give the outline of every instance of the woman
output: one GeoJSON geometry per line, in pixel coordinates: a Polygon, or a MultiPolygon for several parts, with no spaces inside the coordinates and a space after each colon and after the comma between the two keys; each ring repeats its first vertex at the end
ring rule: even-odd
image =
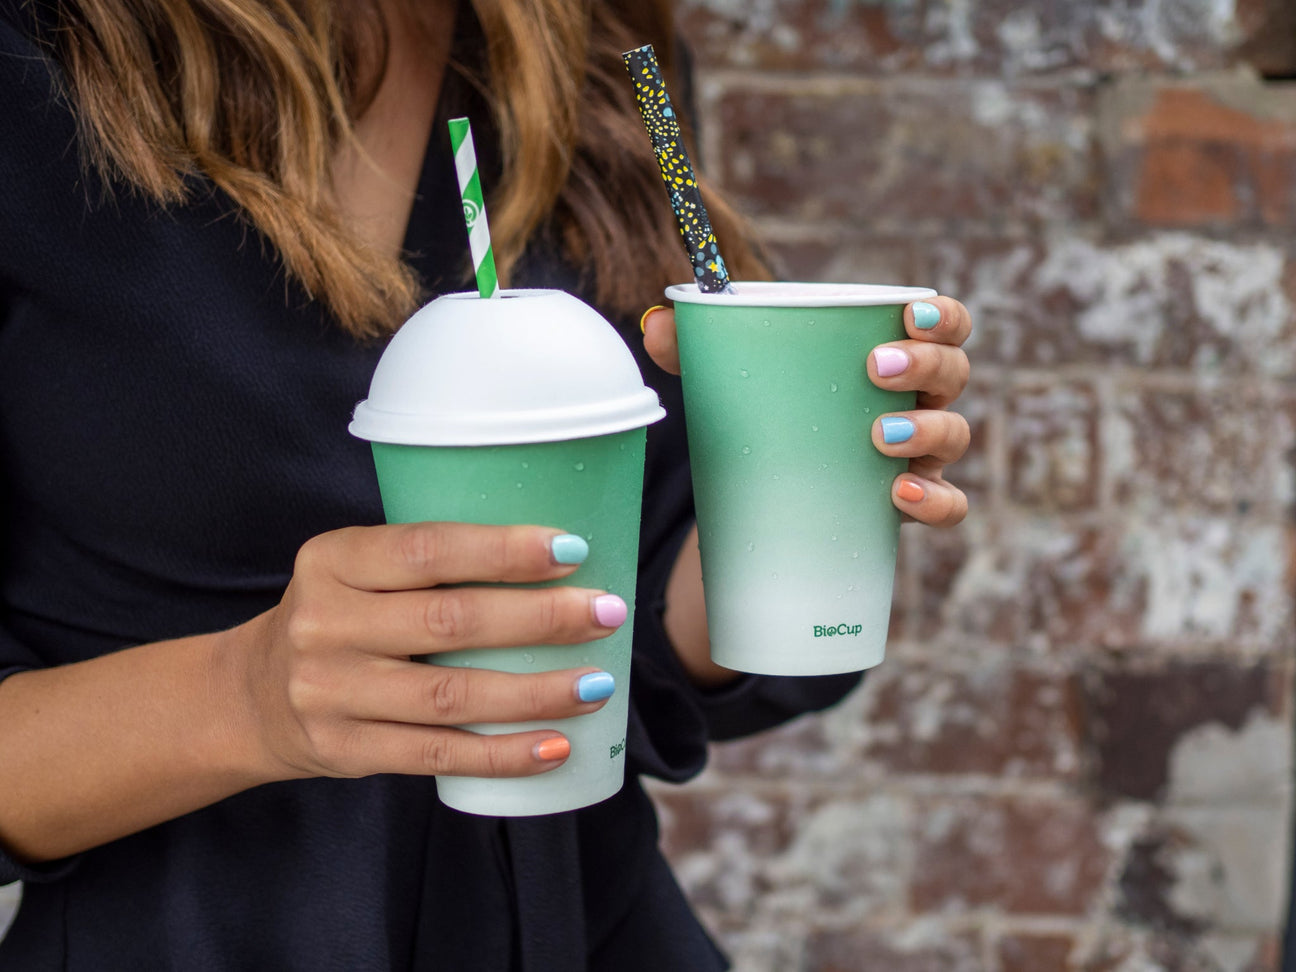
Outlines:
{"type": "MultiPolygon", "coordinates": [[[[581,688],[593,668],[523,676],[419,666],[408,656],[460,647],[597,640],[621,623],[616,591],[477,588],[473,582],[541,580],[572,575],[561,524],[506,529],[457,524],[384,525],[366,447],[344,431],[388,334],[423,298],[465,284],[466,249],[444,119],[463,113],[474,119],[499,265],[510,285],[568,288],[621,322],[642,365],[678,371],[671,312],[647,314],[643,352],[632,313],[688,271],[619,62],[619,52],[649,41],[670,54],[667,4],[562,0],[311,2],[307,0],[82,0],[57,4],[0,0],[0,491],[0,882],[26,881],[22,907],[0,950],[1,969],[714,969],[725,963],[690,913],[656,848],[656,823],[637,776],[684,780],[702,768],[707,740],[754,731],[839,700],[858,680],[739,677],[708,662],[677,384],[656,375],[671,418],[650,430],[626,788],[615,798],[577,813],[504,821],[461,815],[437,803],[434,774],[527,775],[560,766],[569,746],[552,730],[485,738],[447,728],[461,722],[564,718],[605,704],[581,688]]],[[[966,503],[940,472],[967,447],[966,424],[944,409],[966,383],[967,312],[942,297],[908,315],[911,339],[896,345],[908,367],[878,384],[922,390],[911,440],[882,450],[915,458],[893,490],[899,508],[925,523],[956,523],[966,503]]],[[[759,272],[731,218],[716,204],[717,233],[738,278],[759,272]]]]}

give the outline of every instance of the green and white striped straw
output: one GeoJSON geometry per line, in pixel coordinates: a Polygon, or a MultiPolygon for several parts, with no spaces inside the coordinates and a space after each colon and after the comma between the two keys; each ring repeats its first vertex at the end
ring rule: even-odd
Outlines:
{"type": "Polygon", "coordinates": [[[488,224],[469,118],[462,117],[449,120],[449,129],[466,225],[479,293],[482,298],[499,297],[498,279],[490,240],[488,224]]]}

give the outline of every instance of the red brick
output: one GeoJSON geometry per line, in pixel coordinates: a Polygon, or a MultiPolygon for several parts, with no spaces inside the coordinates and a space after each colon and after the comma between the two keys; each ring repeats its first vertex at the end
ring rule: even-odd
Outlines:
{"type": "Polygon", "coordinates": [[[999,972],[1065,972],[1069,967],[1068,958],[1075,947],[1074,938],[1066,935],[1037,935],[1009,934],[1001,937],[997,944],[999,972]]]}
{"type": "Polygon", "coordinates": [[[985,972],[977,937],[964,933],[941,935],[932,929],[899,928],[892,930],[859,930],[820,932],[812,935],[807,944],[807,969],[816,972],[860,972],[865,969],[891,972],[985,972]]]}
{"type": "Polygon", "coordinates": [[[1018,505],[1060,511],[1081,511],[1093,509],[1098,501],[1100,463],[1100,420],[1099,395],[1088,382],[1032,381],[1013,388],[1008,394],[1006,412],[1006,438],[1009,444],[1009,499],[1018,505]]]}
{"type": "Polygon", "coordinates": [[[1115,401],[1115,416],[1124,445],[1120,459],[1108,462],[1114,502],[1124,506],[1206,510],[1226,514],[1277,513],[1278,494],[1274,485],[1293,442],[1289,416],[1277,414],[1268,422],[1257,418],[1275,411],[1260,388],[1248,384],[1204,390],[1172,390],[1140,383],[1121,389],[1115,401]],[[1286,435],[1275,435],[1281,425],[1286,435]]]}
{"type": "Polygon", "coordinates": [[[1167,82],[1123,82],[1104,103],[1105,130],[1110,133],[1106,147],[1114,179],[1113,194],[1120,219],[1146,226],[1193,227],[1288,228],[1296,217],[1296,87],[1260,84],[1231,75],[1220,79],[1167,82]]]}
{"type": "Polygon", "coordinates": [[[703,65],[803,71],[834,67],[872,73],[911,71],[950,73],[991,72],[1014,76],[1085,68],[1098,71],[1168,68],[1184,71],[1231,64],[1256,49],[1238,46],[1268,25],[1254,16],[1238,22],[1199,15],[1185,4],[1148,5],[1108,0],[1090,3],[1016,2],[1009,0],[977,0],[953,8],[950,4],[889,3],[843,3],[838,0],[780,0],[751,4],[720,0],[690,0],[682,6],[682,26],[703,65]]]}
{"type": "Polygon", "coordinates": [[[899,657],[872,672],[865,687],[867,727],[862,756],[880,762],[889,774],[904,773],[943,774],[989,774],[1002,777],[1042,777],[1071,780],[1078,778],[1082,760],[1079,744],[1079,698],[1077,680],[1065,673],[1017,668],[1003,660],[978,663],[968,670],[953,670],[929,665],[907,664],[899,657]]]}
{"type": "Polygon", "coordinates": [[[1107,870],[1110,854],[1100,839],[1096,811],[1086,802],[1072,799],[971,797],[927,800],[921,805],[916,838],[918,843],[912,885],[912,906],[921,911],[956,911],[990,906],[1009,914],[1082,915],[1089,911],[1107,870]]]}
{"type": "Polygon", "coordinates": [[[1296,250],[1289,240],[1232,242],[1179,233],[1158,233],[1118,242],[1092,240],[1080,233],[1057,233],[1034,239],[1010,240],[979,236],[931,241],[923,250],[931,265],[923,277],[942,292],[964,301],[977,323],[967,347],[975,372],[979,364],[1042,367],[1099,365],[1284,376],[1296,371],[1296,250]]]}
{"type": "Polygon", "coordinates": [[[1093,97],[1080,89],[978,82],[893,82],[812,83],[773,88],[731,89],[719,99],[715,124],[720,140],[718,179],[752,215],[798,221],[819,228],[927,223],[964,229],[971,220],[993,225],[1088,219],[1097,214],[1097,178],[1092,133],[1093,97]]]}
{"type": "Polygon", "coordinates": [[[1092,667],[1084,676],[1083,732],[1096,754],[1096,779],[1102,793],[1108,797],[1155,800],[1163,796],[1168,779],[1170,753],[1185,734],[1199,726],[1214,722],[1237,731],[1255,709],[1277,716],[1287,711],[1284,700],[1290,688],[1285,667],[1263,662],[1244,667],[1232,659],[1223,658],[1199,662],[1173,662],[1163,667],[1127,670],[1092,667]]]}

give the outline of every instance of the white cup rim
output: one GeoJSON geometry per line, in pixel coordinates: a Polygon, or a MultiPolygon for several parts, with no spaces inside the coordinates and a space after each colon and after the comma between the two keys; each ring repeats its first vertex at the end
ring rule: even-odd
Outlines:
{"type": "Polygon", "coordinates": [[[675,302],[729,306],[795,307],[874,306],[904,304],[937,296],[937,292],[930,288],[905,286],[846,283],[741,281],[731,283],[733,293],[703,293],[694,283],[669,286],[665,292],[667,298],[675,302]]]}

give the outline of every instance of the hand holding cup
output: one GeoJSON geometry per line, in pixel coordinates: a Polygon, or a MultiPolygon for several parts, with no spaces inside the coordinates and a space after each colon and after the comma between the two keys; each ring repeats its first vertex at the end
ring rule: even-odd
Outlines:
{"type": "Polygon", "coordinates": [[[623,601],[601,591],[565,586],[525,589],[473,585],[561,580],[577,570],[568,536],[555,529],[531,526],[500,527],[445,523],[346,528],[315,537],[302,547],[281,604],[230,633],[246,651],[248,695],[272,778],[355,777],[384,773],[519,777],[542,773],[562,765],[569,749],[565,737],[550,729],[486,736],[453,727],[478,720],[505,723],[568,718],[593,712],[604,706],[609,678],[593,666],[523,674],[426,665],[410,658],[469,648],[498,648],[528,644],[578,644],[610,636],[626,615],[623,601]]]}
{"type": "MultiPolygon", "coordinates": [[[[969,377],[969,361],[962,347],[972,332],[972,318],[963,303],[940,295],[908,306],[903,317],[908,340],[888,343],[875,350],[865,362],[869,379],[881,389],[917,392],[916,410],[876,417],[870,431],[875,446],[886,455],[909,457],[909,471],[896,479],[891,490],[894,504],[908,517],[931,526],[946,527],[958,524],[966,515],[968,507],[965,493],[944,479],[944,466],[960,460],[971,442],[966,419],[947,409],[964,391],[969,377]],[[912,424],[912,433],[902,424],[884,421],[899,418],[912,424]],[[891,438],[898,441],[887,442],[886,427],[892,428],[891,438]]],[[[680,365],[674,310],[659,306],[646,311],[641,322],[646,350],[662,370],[679,375],[680,365]]]]}

